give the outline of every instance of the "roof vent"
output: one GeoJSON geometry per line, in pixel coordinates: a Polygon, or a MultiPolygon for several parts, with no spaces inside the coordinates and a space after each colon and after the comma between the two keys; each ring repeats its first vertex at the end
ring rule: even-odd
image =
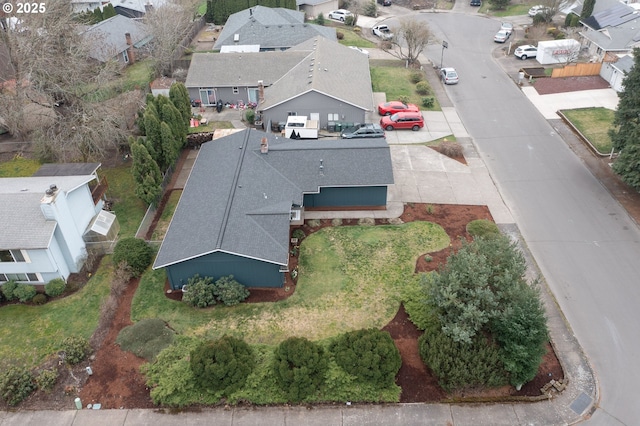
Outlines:
{"type": "Polygon", "coordinates": [[[260,150],[262,154],[267,154],[268,152],[268,139],[265,137],[264,137],[261,139],[260,150]]]}
{"type": "Polygon", "coordinates": [[[240,34],[236,33],[233,38],[234,42],[239,42],[239,35],[240,34]]]}
{"type": "Polygon", "coordinates": [[[47,196],[51,196],[53,195],[55,191],[54,191],[51,189],[47,189],[45,192],[45,193],[47,196]]]}
{"type": "Polygon", "coordinates": [[[56,184],[52,184],[49,186],[49,190],[50,189],[55,192],[58,189],[56,184]]]}

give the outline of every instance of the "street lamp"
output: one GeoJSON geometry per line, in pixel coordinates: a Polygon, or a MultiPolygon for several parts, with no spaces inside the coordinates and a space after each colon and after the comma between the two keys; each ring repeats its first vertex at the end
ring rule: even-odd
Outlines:
{"type": "Polygon", "coordinates": [[[442,43],[442,49],[441,58],[440,69],[442,69],[443,63],[443,59],[444,51],[447,47],[448,49],[448,42],[443,40],[442,43]]]}

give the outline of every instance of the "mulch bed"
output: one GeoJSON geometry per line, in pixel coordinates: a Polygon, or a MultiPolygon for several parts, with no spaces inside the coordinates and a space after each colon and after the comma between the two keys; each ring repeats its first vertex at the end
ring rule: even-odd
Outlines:
{"type": "Polygon", "coordinates": [[[579,77],[553,78],[549,77],[536,79],[533,86],[540,95],[571,92],[586,90],[603,89],[610,88],[609,83],[600,76],[583,76],[579,77]]]}

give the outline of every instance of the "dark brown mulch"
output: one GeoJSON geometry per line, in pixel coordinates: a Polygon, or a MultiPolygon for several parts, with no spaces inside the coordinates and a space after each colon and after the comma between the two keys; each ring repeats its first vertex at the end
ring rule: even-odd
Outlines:
{"type": "Polygon", "coordinates": [[[600,76],[582,76],[580,77],[552,78],[543,78],[537,79],[533,85],[537,92],[541,95],[589,90],[610,88],[609,83],[600,76]]]}

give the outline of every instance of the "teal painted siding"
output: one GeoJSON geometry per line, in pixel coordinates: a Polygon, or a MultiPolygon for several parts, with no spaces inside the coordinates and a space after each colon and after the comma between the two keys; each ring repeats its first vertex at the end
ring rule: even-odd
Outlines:
{"type": "Polygon", "coordinates": [[[304,207],[335,207],[358,206],[382,206],[386,205],[387,197],[387,186],[371,186],[369,187],[347,187],[343,188],[335,187],[329,187],[321,188],[320,193],[316,194],[304,194],[304,207]]]}
{"type": "Polygon", "coordinates": [[[269,263],[225,253],[216,252],[207,255],[166,267],[166,271],[172,289],[179,289],[195,274],[212,277],[216,280],[222,276],[233,275],[236,280],[247,287],[282,287],[284,282],[284,274],[279,271],[281,266],[269,263]]]}

